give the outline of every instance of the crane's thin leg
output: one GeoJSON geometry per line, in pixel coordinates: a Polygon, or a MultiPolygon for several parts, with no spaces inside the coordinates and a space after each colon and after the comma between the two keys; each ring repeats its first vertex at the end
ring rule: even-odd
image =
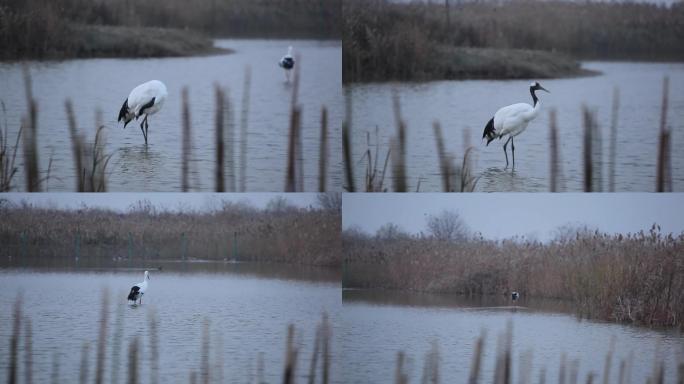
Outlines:
{"type": "Polygon", "coordinates": [[[512,140],[512,136],[509,136],[508,140],[505,143],[503,147],[504,153],[505,153],[506,161],[506,168],[508,167],[509,163],[507,155],[506,147],[507,147],[508,142],[512,140]]]}
{"type": "Polygon", "coordinates": [[[146,134],[144,128],[144,118],[141,122],[140,126],[142,134],[143,134],[145,141],[145,143],[147,143],[147,139],[146,134]]]}
{"type": "Polygon", "coordinates": [[[148,129],[149,127],[148,118],[146,114],[145,121],[145,139],[147,145],[148,129]]]}
{"type": "Polygon", "coordinates": [[[511,135],[511,142],[512,154],[513,170],[515,167],[515,150],[513,137],[511,135]]]}

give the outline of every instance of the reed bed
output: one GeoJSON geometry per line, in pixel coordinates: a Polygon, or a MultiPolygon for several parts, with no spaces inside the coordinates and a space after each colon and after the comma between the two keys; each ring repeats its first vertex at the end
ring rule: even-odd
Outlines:
{"type": "MultiPolygon", "coordinates": [[[[58,353],[53,358],[52,382],[73,382],[86,383],[92,380],[90,375],[94,373],[94,383],[102,383],[108,376],[113,384],[120,383],[118,372],[120,368],[119,351],[120,345],[128,338],[127,361],[125,369],[125,382],[130,384],[142,381],[141,374],[143,370],[141,355],[147,353],[142,346],[148,343],[150,351],[150,383],[157,383],[160,370],[159,361],[162,351],[159,347],[159,328],[154,309],[147,313],[149,328],[145,335],[149,340],[141,340],[141,336],[133,336],[125,337],[121,324],[122,305],[118,305],[116,322],[117,332],[110,337],[107,331],[111,309],[109,292],[106,288],[102,293],[103,298],[98,329],[97,348],[95,352],[95,367],[91,366],[91,340],[85,340],[82,344],[79,370],[66,377],[60,375],[58,353]],[[106,362],[109,343],[113,346],[111,364],[108,371],[106,362]]],[[[15,384],[21,381],[30,384],[33,376],[33,364],[31,319],[22,313],[22,298],[18,297],[15,302],[13,313],[13,326],[10,338],[8,384],[15,384]],[[19,355],[23,352],[25,357],[23,367],[19,371],[19,355]],[[19,372],[24,374],[23,380],[18,376],[19,372]]],[[[222,335],[218,332],[211,333],[210,319],[204,318],[201,324],[201,341],[199,353],[200,357],[199,367],[188,366],[190,382],[199,382],[204,384],[224,382],[222,353],[223,349],[222,335]],[[211,354],[215,355],[212,365],[211,354]]],[[[332,337],[332,328],[327,314],[324,312],[315,330],[314,346],[310,361],[307,382],[311,384],[319,383],[329,384],[331,368],[330,348],[332,337]]],[[[299,352],[301,336],[293,323],[287,329],[282,382],[294,384],[301,371],[296,365],[302,358],[299,352]]],[[[263,379],[263,356],[261,352],[256,358],[257,384],[266,383],[263,379]]],[[[241,372],[230,376],[234,379],[254,376],[253,372],[241,372]]]]}
{"type": "Polygon", "coordinates": [[[652,326],[684,327],[684,261],[680,256],[684,250],[684,235],[663,234],[656,224],[648,232],[612,235],[580,229],[569,234],[565,234],[548,243],[519,239],[496,241],[470,237],[460,241],[444,241],[432,236],[400,234],[393,236],[372,236],[357,232],[344,231],[343,235],[344,267],[344,286],[351,288],[369,288],[452,293],[470,296],[481,295],[506,295],[517,290],[523,297],[561,299],[571,304],[579,317],[652,326]]]}
{"type": "Polygon", "coordinates": [[[8,266],[89,266],[150,262],[157,260],[190,260],[197,259],[276,262],[337,267],[341,265],[340,249],[341,199],[339,195],[321,197],[325,208],[311,208],[303,209],[290,206],[285,199],[274,201],[264,209],[257,209],[247,205],[221,201],[211,212],[167,211],[156,208],[146,201],[141,201],[124,213],[84,207],[78,210],[63,210],[25,206],[3,206],[0,227],[0,264],[8,266]]]}

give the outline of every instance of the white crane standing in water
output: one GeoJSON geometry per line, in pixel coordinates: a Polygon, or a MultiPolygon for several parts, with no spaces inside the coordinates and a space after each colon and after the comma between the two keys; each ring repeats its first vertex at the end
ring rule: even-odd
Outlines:
{"type": "Polygon", "coordinates": [[[124,102],[122,106],[118,117],[118,121],[124,120],[124,128],[134,117],[136,120],[141,116],[145,115],[141,122],[140,127],[144,137],[146,146],[148,139],[148,116],[156,113],[161,109],[168,94],[166,86],[160,80],[151,80],[136,87],[132,90],[128,97],[124,102]]]}
{"type": "Polygon", "coordinates": [[[139,299],[142,305],[142,298],[145,293],[147,289],[149,277],[149,272],[145,270],[144,274],[144,278],[143,282],[135,284],[132,288],[128,296],[128,301],[133,301],[134,306],[139,299]]]}
{"type": "Polygon", "coordinates": [[[487,123],[483,133],[483,139],[487,137],[487,145],[496,138],[500,139],[507,135],[509,136],[503,147],[506,159],[506,168],[509,164],[506,148],[509,141],[511,142],[511,146],[513,159],[513,169],[515,165],[514,145],[513,141],[514,137],[522,133],[527,127],[530,122],[537,117],[540,107],[540,103],[535,93],[538,89],[551,93],[535,81],[530,86],[530,91],[533,101],[533,106],[526,103],[517,103],[502,108],[497,111],[492,119],[487,123]]]}
{"type": "Polygon", "coordinates": [[[290,71],[294,68],[295,62],[294,58],[292,54],[292,46],[288,46],[288,51],[286,55],[282,57],[278,64],[279,64],[280,67],[284,68],[287,81],[289,82],[290,78],[290,71]]]}

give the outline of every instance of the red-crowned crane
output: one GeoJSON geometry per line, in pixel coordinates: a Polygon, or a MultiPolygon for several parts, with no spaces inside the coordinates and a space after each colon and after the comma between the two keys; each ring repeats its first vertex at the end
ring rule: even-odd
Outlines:
{"type": "Polygon", "coordinates": [[[533,101],[533,105],[525,103],[517,103],[502,108],[497,111],[492,119],[487,123],[483,133],[483,139],[487,137],[487,145],[496,138],[501,138],[507,135],[509,136],[503,147],[506,159],[506,168],[509,164],[506,148],[509,141],[511,145],[513,160],[513,169],[515,166],[515,149],[513,141],[514,137],[522,133],[527,127],[530,122],[537,117],[540,107],[540,102],[535,92],[539,90],[550,92],[544,88],[536,81],[530,85],[530,91],[533,101]]]}
{"type": "Polygon", "coordinates": [[[135,284],[132,288],[128,296],[128,301],[133,301],[134,306],[139,299],[142,305],[142,298],[146,291],[148,286],[148,282],[150,278],[149,276],[149,272],[145,270],[144,274],[144,278],[143,282],[135,284]]]}
{"type": "Polygon", "coordinates": [[[294,58],[292,54],[292,46],[290,46],[289,45],[287,54],[282,57],[281,59],[278,63],[280,67],[282,67],[285,71],[287,81],[289,82],[290,76],[290,71],[294,68],[295,62],[294,58]]]}
{"type": "Polygon", "coordinates": [[[124,120],[124,128],[134,117],[136,120],[141,116],[145,115],[140,125],[146,145],[148,140],[148,116],[156,113],[161,109],[168,94],[166,86],[160,80],[151,80],[136,87],[131,91],[128,97],[124,102],[122,106],[118,117],[118,121],[124,120]]]}

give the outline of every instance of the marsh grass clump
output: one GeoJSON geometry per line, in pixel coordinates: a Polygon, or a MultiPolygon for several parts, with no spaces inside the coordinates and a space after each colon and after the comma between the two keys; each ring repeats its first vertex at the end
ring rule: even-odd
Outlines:
{"type": "Polygon", "coordinates": [[[523,239],[492,241],[470,236],[460,241],[444,241],[432,236],[372,236],[361,233],[345,231],[342,237],[345,256],[344,285],[350,288],[375,288],[459,294],[468,296],[485,295],[505,295],[514,288],[526,297],[560,299],[570,303],[580,317],[651,326],[684,327],[684,261],[680,256],[684,251],[684,235],[663,234],[656,224],[649,231],[630,234],[608,234],[582,229],[561,233],[553,241],[546,243],[523,239]]]}

